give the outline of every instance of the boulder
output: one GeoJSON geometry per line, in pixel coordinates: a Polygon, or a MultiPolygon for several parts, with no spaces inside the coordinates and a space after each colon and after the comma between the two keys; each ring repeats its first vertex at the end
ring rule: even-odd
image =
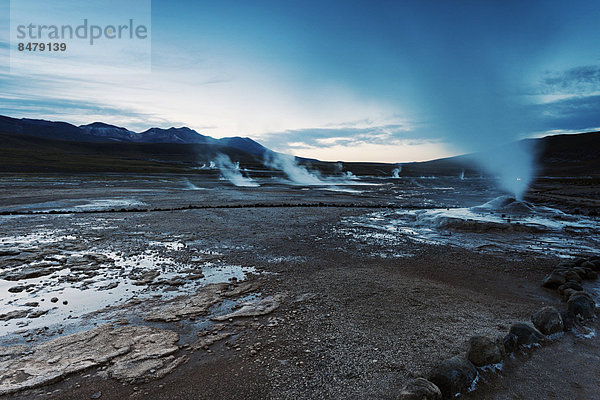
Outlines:
{"type": "Polygon", "coordinates": [[[517,350],[518,346],[518,339],[516,335],[508,333],[510,334],[505,335],[503,339],[503,343],[504,347],[506,353],[512,353],[517,350]]]}
{"type": "Polygon", "coordinates": [[[20,254],[20,250],[16,249],[0,249],[0,256],[4,257],[5,256],[13,256],[18,255],[20,254]]]}
{"type": "Polygon", "coordinates": [[[155,270],[145,270],[141,271],[135,270],[129,274],[129,278],[134,281],[133,284],[137,286],[142,286],[150,284],[154,279],[160,275],[160,272],[155,270]]]}
{"type": "Polygon", "coordinates": [[[598,279],[598,273],[595,271],[591,269],[587,269],[586,272],[586,279],[589,280],[594,280],[598,279]]]}
{"type": "Polygon", "coordinates": [[[567,302],[568,311],[572,313],[577,316],[578,315],[585,319],[593,318],[595,314],[595,303],[593,299],[587,294],[583,292],[576,292],[571,296],[567,302]]]}
{"type": "Polygon", "coordinates": [[[576,319],[575,315],[568,311],[569,310],[565,310],[560,312],[562,320],[563,320],[563,328],[565,332],[571,331],[574,328],[576,319]]]}
{"type": "Polygon", "coordinates": [[[557,268],[571,268],[576,266],[575,262],[572,260],[562,260],[557,266],[557,268]]]}
{"type": "Polygon", "coordinates": [[[539,343],[544,339],[544,335],[540,332],[533,326],[527,323],[514,323],[510,328],[509,333],[515,335],[517,338],[517,346],[524,346],[531,345],[539,343]]]}
{"type": "Polygon", "coordinates": [[[583,282],[582,281],[582,276],[580,276],[580,274],[574,270],[570,270],[564,274],[566,281],[575,281],[579,283],[583,282]]]}
{"type": "Polygon", "coordinates": [[[423,378],[417,378],[412,380],[404,387],[400,393],[399,400],[442,400],[442,395],[440,389],[436,385],[429,381],[423,378]]]}
{"type": "Polygon", "coordinates": [[[560,286],[564,284],[567,280],[565,276],[566,274],[560,271],[554,270],[554,271],[545,277],[542,282],[542,286],[548,288],[552,289],[556,289],[560,286]]]}
{"type": "Polygon", "coordinates": [[[571,270],[578,274],[581,279],[586,279],[586,268],[578,267],[576,267],[571,270]]]}
{"type": "Polygon", "coordinates": [[[431,375],[429,380],[435,384],[440,390],[444,399],[448,399],[452,398],[458,393],[467,391],[471,386],[477,377],[477,370],[473,364],[463,356],[455,356],[444,361],[432,371],[431,375]]]}
{"type": "Polygon", "coordinates": [[[573,289],[576,291],[584,290],[580,283],[576,282],[571,280],[572,281],[568,281],[564,284],[560,286],[559,286],[558,290],[561,295],[566,289],[573,289]]]}
{"type": "Polygon", "coordinates": [[[6,313],[0,314],[0,321],[7,321],[12,319],[25,318],[29,312],[29,310],[16,310],[6,313]]]}
{"type": "Polygon", "coordinates": [[[596,260],[589,260],[591,261],[587,261],[581,264],[581,267],[590,269],[597,272],[600,271],[600,262],[596,262],[596,260]]]}
{"type": "Polygon", "coordinates": [[[549,306],[542,308],[532,315],[531,319],[534,326],[542,333],[546,335],[549,335],[563,331],[564,327],[561,315],[559,311],[556,308],[549,306]]]}
{"type": "Polygon", "coordinates": [[[19,281],[23,280],[36,278],[52,274],[57,268],[51,268],[44,265],[39,264],[35,266],[27,266],[20,269],[5,272],[0,274],[0,278],[9,281],[19,281]]]}
{"type": "Polygon", "coordinates": [[[475,336],[470,338],[467,347],[466,358],[476,366],[480,367],[491,364],[496,364],[502,361],[505,355],[505,351],[503,343],[499,340],[497,338],[485,336],[475,336]]]}
{"type": "Polygon", "coordinates": [[[570,297],[574,294],[578,292],[577,290],[569,288],[568,288],[564,290],[562,294],[563,301],[568,301],[570,297]]]}
{"type": "Polygon", "coordinates": [[[50,311],[48,310],[34,310],[28,314],[28,318],[38,318],[48,313],[50,311]]]}
{"type": "Polygon", "coordinates": [[[588,261],[587,259],[582,257],[579,257],[573,260],[573,262],[574,266],[578,267],[582,265],[584,262],[588,261]]]}

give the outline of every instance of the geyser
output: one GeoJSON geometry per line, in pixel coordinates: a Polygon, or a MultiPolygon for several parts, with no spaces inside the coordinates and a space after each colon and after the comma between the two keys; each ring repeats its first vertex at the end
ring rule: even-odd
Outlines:
{"type": "Polygon", "coordinates": [[[322,180],[320,176],[317,172],[311,172],[304,166],[299,165],[295,158],[295,157],[289,155],[276,153],[270,153],[265,158],[265,166],[283,171],[284,173],[291,182],[298,185],[327,185],[328,183],[322,180]]]}
{"type": "MultiPolygon", "coordinates": [[[[234,185],[240,187],[256,187],[261,186],[252,179],[248,177],[243,176],[239,169],[239,163],[234,164],[228,156],[223,154],[218,154],[216,160],[215,158],[214,165],[219,169],[223,179],[230,181],[234,185]]],[[[211,167],[213,164],[213,162],[211,162],[211,167]]]]}
{"type": "Polygon", "coordinates": [[[543,3],[531,2],[506,3],[472,2],[447,4],[419,2],[411,16],[401,21],[405,33],[397,38],[404,53],[403,75],[406,79],[407,91],[406,96],[416,100],[414,111],[426,122],[427,131],[422,134],[440,138],[462,152],[472,152],[482,168],[498,178],[499,186],[521,200],[534,176],[535,154],[529,147],[506,145],[542,127],[540,114],[534,112],[526,95],[532,83],[526,80],[544,64],[549,41],[554,34],[552,28],[555,18],[554,12],[543,3]],[[421,24],[428,19],[430,24],[421,24]]]}

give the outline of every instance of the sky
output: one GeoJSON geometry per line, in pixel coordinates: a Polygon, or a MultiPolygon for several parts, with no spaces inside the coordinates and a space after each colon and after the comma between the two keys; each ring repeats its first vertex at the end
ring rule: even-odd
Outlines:
{"type": "MultiPolygon", "coordinates": [[[[28,68],[8,68],[11,33],[10,1],[0,0],[0,115],[66,121],[77,125],[101,121],[139,131],[152,127],[186,126],[213,137],[248,136],[276,151],[325,160],[401,162],[425,160],[485,149],[521,138],[560,132],[578,132],[600,128],[600,32],[595,28],[600,17],[600,2],[590,1],[411,1],[306,0],[302,1],[174,1],[153,0],[147,11],[150,18],[151,46],[148,70],[112,73],[63,68],[49,59],[22,64],[28,68]]],[[[116,8],[106,7],[97,12],[98,3],[77,1],[80,8],[90,5],[90,19],[109,20],[126,14],[110,15],[116,8]]],[[[32,15],[46,15],[69,0],[39,2],[32,15]]],[[[124,60],[101,51],[101,46],[87,49],[117,66],[124,60]]],[[[78,66],[76,55],[67,61],[78,66]]]]}

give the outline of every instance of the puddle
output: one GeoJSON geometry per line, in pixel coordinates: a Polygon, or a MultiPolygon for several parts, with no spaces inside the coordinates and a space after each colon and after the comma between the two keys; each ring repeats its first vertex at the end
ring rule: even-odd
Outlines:
{"type": "Polygon", "coordinates": [[[122,248],[113,246],[109,249],[91,244],[86,240],[62,230],[43,230],[33,234],[0,237],[0,249],[13,249],[16,254],[0,257],[2,263],[0,285],[0,314],[7,320],[0,320],[0,343],[19,343],[29,338],[23,335],[25,331],[44,330],[46,336],[88,329],[105,320],[100,319],[86,320],[85,315],[108,307],[117,306],[132,300],[157,299],[166,300],[186,294],[194,293],[202,286],[213,283],[227,282],[233,279],[243,282],[248,275],[257,273],[255,268],[228,264],[220,260],[221,254],[214,251],[203,251],[196,248],[188,249],[186,244],[179,241],[150,241],[145,251],[133,253],[126,243],[121,243],[122,248]],[[179,254],[193,254],[184,261],[175,257],[179,254]]]}
{"type": "Polygon", "coordinates": [[[600,247],[600,225],[596,219],[587,217],[570,215],[552,208],[535,206],[524,202],[518,202],[504,195],[480,206],[457,208],[437,208],[426,210],[400,210],[376,212],[363,216],[344,219],[337,231],[353,238],[358,241],[371,241],[379,244],[391,246],[409,242],[458,246],[478,251],[509,253],[527,252],[551,254],[561,257],[568,257],[578,253],[596,253],[600,247]]]}
{"type": "Polygon", "coordinates": [[[0,208],[0,212],[16,212],[20,211],[43,212],[48,212],[52,211],[61,212],[74,212],[97,211],[147,206],[147,204],[136,199],[120,198],[114,199],[66,199],[58,201],[51,201],[36,203],[32,203],[14,206],[5,206],[0,208]]]}

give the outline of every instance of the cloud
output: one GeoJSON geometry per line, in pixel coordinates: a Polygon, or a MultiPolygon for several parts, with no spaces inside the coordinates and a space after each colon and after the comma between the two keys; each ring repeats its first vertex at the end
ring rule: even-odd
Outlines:
{"type": "Polygon", "coordinates": [[[532,106],[535,112],[541,115],[539,130],[543,131],[556,130],[583,130],[594,129],[600,126],[600,114],[597,113],[600,108],[600,95],[594,95],[590,96],[576,96],[556,101],[532,106]]]}
{"type": "Polygon", "coordinates": [[[350,122],[342,122],[336,127],[288,130],[282,132],[263,134],[258,139],[262,144],[274,150],[302,157],[332,161],[345,160],[372,162],[397,162],[420,161],[460,154],[459,150],[453,147],[419,127],[404,123],[364,126],[368,123],[373,123],[372,119],[350,122]]]}
{"type": "Polygon", "coordinates": [[[524,112],[536,116],[534,123],[530,127],[530,132],[548,132],[561,131],[578,132],[597,129],[600,125],[600,116],[597,111],[600,107],[600,66],[583,65],[560,71],[547,71],[523,94],[531,96],[532,102],[524,108],[524,112]]]}
{"type": "Polygon", "coordinates": [[[405,139],[417,137],[413,132],[412,134],[408,125],[398,124],[394,124],[366,127],[355,127],[358,123],[347,122],[341,123],[339,128],[312,128],[291,130],[262,134],[259,137],[262,143],[278,151],[287,151],[293,148],[306,148],[340,146],[358,146],[364,144],[384,144],[391,145],[405,139]]]}
{"type": "Polygon", "coordinates": [[[600,66],[587,65],[589,66],[580,66],[563,71],[557,72],[549,72],[541,81],[538,89],[540,94],[565,94],[578,95],[600,91],[600,66]]]}

